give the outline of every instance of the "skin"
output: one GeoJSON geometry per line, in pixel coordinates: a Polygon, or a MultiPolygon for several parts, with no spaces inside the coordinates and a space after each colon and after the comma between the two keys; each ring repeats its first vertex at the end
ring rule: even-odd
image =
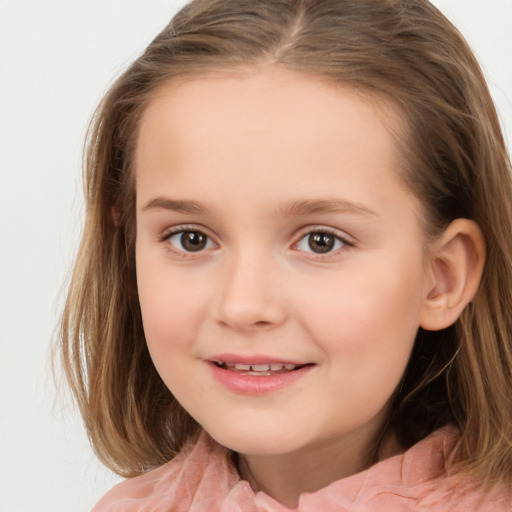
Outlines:
{"type": "Polygon", "coordinates": [[[399,155],[390,129],[400,129],[399,117],[388,105],[318,79],[269,67],[208,76],[166,85],[159,90],[142,118],[136,153],[137,231],[136,250],[138,290],[147,343],[156,367],[171,392],[214,439],[239,453],[239,471],[255,490],[263,490],[285,505],[295,506],[302,492],[315,490],[366,468],[372,443],[385,418],[389,401],[403,374],[436,281],[425,254],[425,241],[419,224],[420,204],[399,178],[399,155]],[[311,364],[309,370],[292,384],[274,392],[251,395],[232,391],[213,378],[208,359],[224,352],[249,357],[259,356],[311,364]],[[311,232],[327,232],[339,237],[332,251],[318,255],[309,245],[311,232]],[[201,232],[209,238],[203,250],[188,252],[181,242],[182,231],[201,232]]]}

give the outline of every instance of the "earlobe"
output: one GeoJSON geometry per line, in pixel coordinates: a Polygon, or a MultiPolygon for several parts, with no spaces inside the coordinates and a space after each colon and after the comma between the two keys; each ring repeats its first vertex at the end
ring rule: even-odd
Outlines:
{"type": "Polygon", "coordinates": [[[115,205],[111,207],[111,216],[113,223],[116,228],[119,227],[121,220],[121,213],[118,206],[116,205],[115,205]]]}
{"type": "Polygon", "coordinates": [[[483,234],[477,223],[467,219],[456,219],[446,229],[441,237],[432,245],[429,263],[432,280],[432,285],[428,291],[420,317],[420,326],[427,330],[438,330],[448,327],[453,324],[476,293],[482,276],[485,258],[485,244],[483,234]]]}

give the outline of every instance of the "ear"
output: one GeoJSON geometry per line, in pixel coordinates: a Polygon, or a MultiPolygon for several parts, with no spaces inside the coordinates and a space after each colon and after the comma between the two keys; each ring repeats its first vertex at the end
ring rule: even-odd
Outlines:
{"type": "Polygon", "coordinates": [[[429,263],[429,270],[432,279],[432,283],[422,309],[420,319],[420,326],[427,330],[438,330],[448,327],[453,324],[476,293],[482,276],[485,258],[485,243],[482,231],[476,222],[466,219],[456,219],[446,229],[441,237],[431,247],[429,263]]]}
{"type": "Polygon", "coordinates": [[[119,227],[121,219],[121,213],[119,209],[118,205],[115,205],[111,207],[111,216],[113,223],[116,228],[119,227]]]}

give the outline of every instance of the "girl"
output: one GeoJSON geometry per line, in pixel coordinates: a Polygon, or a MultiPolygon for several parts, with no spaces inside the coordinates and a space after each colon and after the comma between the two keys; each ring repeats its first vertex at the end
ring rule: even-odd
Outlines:
{"type": "Polygon", "coordinates": [[[99,502],[94,511],[166,511],[511,510],[512,456],[512,187],[509,162],[496,114],[481,72],[465,41],[449,22],[425,0],[195,0],[182,10],[114,85],[101,104],[92,127],[86,161],[87,205],[86,225],[63,320],[63,354],[67,372],[98,457],[118,474],[132,478],[118,485],[99,502]]]}

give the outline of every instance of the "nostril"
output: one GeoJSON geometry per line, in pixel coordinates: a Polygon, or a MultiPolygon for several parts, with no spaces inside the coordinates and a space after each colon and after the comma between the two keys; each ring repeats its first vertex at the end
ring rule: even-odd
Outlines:
{"type": "Polygon", "coordinates": [[[243,325],[239,323],[222,321],[220,323],[226,327],[228,327],[232,330],[236,332],[252,332],[262,330],[269,329],[273,326],[273,322],[262,321],[258,321],[251,323],[247,323],[243,325]]]}
{"type": "Polygon", "coordinates": [[[244,288],[232,286],[225,290],[218,302],[213,308],[213,314],[217,322],[236,331],[262,331],[276,326],[282,324],[286,317],[285,309],[282,303],[274,297],[270,296],[264,296],[263,293],[258,293],[258,289],[247,291],[247,287],[244,288]]]}

